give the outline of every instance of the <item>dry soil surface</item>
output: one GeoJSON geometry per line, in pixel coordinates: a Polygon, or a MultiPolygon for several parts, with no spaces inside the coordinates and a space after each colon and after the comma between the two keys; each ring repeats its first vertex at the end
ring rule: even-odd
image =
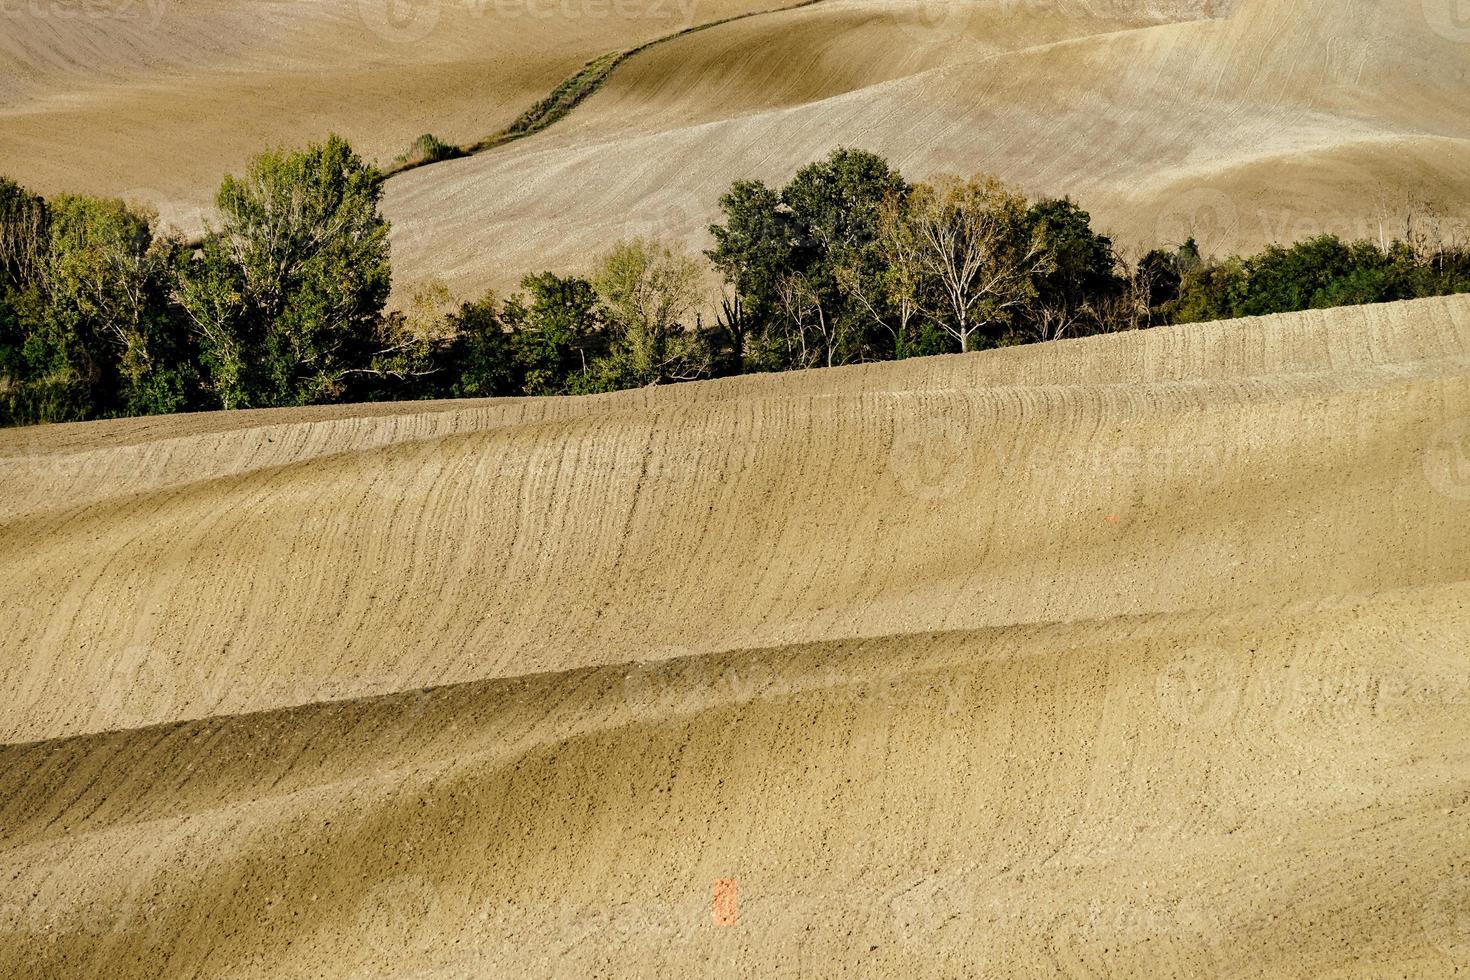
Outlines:
{"type": "Polygon", "coordinates": [[[273,145],[298,146],[334,131],[348,138],[363,155],[386,165],[426,132],[453,143],[470,143],[503,127],[592,58],[685,28],[773,5],[767,0],[0,0],[0,172],[43,193],[77,192],[116,196],[158,209],[165,221],[188,234],[199,232],[225,172],[240,172],[252,156],[273,145]]]}
{"type": "Polygon", "coordinates": [[[172,417],[0,431],[0,975],[11,977],[1160,976],[1434,977],[1470,968],[1470,296],[1165,329],[1003,351],[572,399],[428,403],[172,417]]]}
{"type": "Polygon", "coordinates": [[[1461,0],[823,0],[794,10],[775,0],[0,0],[0,171],[42,190],[105,193],[149,204],[185,233],[201,230],[220,179],[269,144],[301,144],[335,129],[384,164],[425,132],[462,144],[497,131],[592,57],[748,12],[750,16],[655,45],[620,65],[603,89],[545,132],[481,155],[410,171],[389,181],[385,207],[392,221],[397,304],[418,284],[441,278],[462,298],[514,286],[527,271],[585,271],[615,240],[643,233],[704,247],[719,195],[737,177],[784,182],[800,166],[844,144],[880,151],[914,180],[940,172],[994,171],[1034,194],[1072,195],[1129,251],[1194,237],[1219,254],[1328,232],[1371,238],[1440,228],[1464,238],[1470,213],[1470,32],[1461,0]]]}
{"type": "Polygon", "coordinates": [[[881,152],[912,179],[947,173],[995,172],[1035,195],[1071,195],[1129,252],[1195,236],[1207,252],[1227,253],[1329,232],[1375,240],[1440,223],[1464,240],[1470,223],[1470,24],[1454,0],[1045,0],[827,0],[798,10],[752,17],[656,46],[635,57],[558,127],[491,153],[407,174],[390,183],[386,209],[395,223],[395,269],[402,286],[441,277],[459,294],[511,286],[526,270],[586,268],[615,239],[639,234],[665,236],[705,248],[718,197],[736,177],[785,182],[798,167],[844,144],[881,152]]]}

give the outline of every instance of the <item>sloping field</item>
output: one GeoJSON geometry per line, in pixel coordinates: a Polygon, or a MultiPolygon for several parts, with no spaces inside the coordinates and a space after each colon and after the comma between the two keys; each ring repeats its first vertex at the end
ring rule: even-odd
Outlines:
{"type": "Polygon", "coordinates": [[[1237,3],[1057,2],[1034,4],[995,0],[827,0],[814,6],[751,18],[662,44],[632,59],[564,123],[533,140],[404,176],[391,183],[388,200],[400,284],[442,276],[460,293],[510,285],[526,270],[582,267],[620,235],[661,234],[703,247],[719,194],[741,176],[783,182],[800,166],[843,144],[881,152],[915,180],[937,172],[993,171],[1037,194],[1072,195],[1127,247],[1179,242],[1193,233],[1207,250],[1249,249],[1329,231],[1356,237],[1403,234],[1405,213],[1417,210],[1422,231],[1429,211],[1470,219],[1470,34],[1448,0],[1241,0],[1237,3]]]}
{"type": "Polygon", "coordinates": [[[426,131],[453,143],[471,142],[503,127],[588,60],[699,23],[770,6],[757,0],[249,0],[33,0],[0,9],[0,172],[45,194],[71,192],[115,195],[157,207],[167,221],[195,233],[225,172],[239,172],[252,156],[270,146],[303,144],[336,130],[363,154],[387,164],[426,131]]]}
{"type": "Polygon", "coordinates": [[[409,404],[185,416],[0,432],[0,934],[0,976],[976,976],[1443,976],[1470,967],[1470,626],[1470,296],[1167,329],[986,353],[566,399],[409,404]]]}
{"type": "Polygon", "coordinates": [[[880,151],[915,180],[939,172],[995,171],[1034,194],[1072,194],[1128,249],[1197,237],[1207,250],[1226,252],[1330,231],[1359,238],[1401,234],[1411,211],[1421,231],[1440,218],[1463,237],[1470,209],[1470,30],[1454,0],[824,0],[804,5],[755,0],[112,0],[98,4],[35,0],[6,11],[0,42],[0,171],[45,192],[102,192],[158,207],[166,221],[191,234],[201,228],[221,176],[271,144],[301,144],[335,129],[385,165],[426,131],[462,146],[496,133],[593,58],[700,25],[719,24],[645,49],[617,67],[602,89],[547,131],[473,157],[437,164],[392,178],[387,196],[399,292],[439,277],[463,297],[513,285],[529,270],[581,271],[617,238],[653,233],[703,247],[719,194],[737,177],[782,180],[840,144],[880,151]]]}

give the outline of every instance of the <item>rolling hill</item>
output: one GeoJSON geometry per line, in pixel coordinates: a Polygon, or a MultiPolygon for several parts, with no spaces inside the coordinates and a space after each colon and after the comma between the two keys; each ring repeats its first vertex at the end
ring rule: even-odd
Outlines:
{"type": "Polygon", "coordinates": [[[387,165],[423,132],[466,143],[503,127],[591,58],[679,30],[691,24],[765,8],[761,0],[394,0],[108,0],[102,3],[57,0],[6,9],[0,54],[0,172],[46,195],[69,192],[115,196],[157,208],[164,219],[187,233],[197,232],[225,172],[240,172],[251,157],[269,146],[305,144],[336,130],[366,156],[387,165]]]}
{"type": "Polygon", "coordinates": [[[100,422],[0,432],[0,733],[0,972],[13,977],[751,975],[1113,975],[1440,976],[1470,965],[1466,646],[1470,298],[1458,297],[1122,334],[1002,351],[563,399],[340,406],[100,422]]]}
{"type": "Polygon", "coordinates": [[[459,293],[510,286],[525,270],[585,267],[611,240],[636,234],[661,235],[703,247],[719,194],[737,177],[780,181],[837,145],[855,145],[885,155],[913,180],[939,172],[993,171],[1035,195],[1071,195],[1129,250],[1197,237],[1206,250],[1224,253],[1331,232],[1357,237],[1403,234],[1406,214],[1447,219],[1463,233],[1470,193],[1470,132],[1462,107],[1470,97],[1470,40],[1421,0],[1244,0],[1236,4],[907,2],[903,0],[832,0],[799,10],[755,17],[660,44],[628,64],[564,123],[534,140],[406,175],[390,184],[388,204],[401,283],[442,277],[459,293]]]}
{"type": "Polygon", "coordinates": [[[548,130],[483,153],[395,175],[387,189],[398,292],[440,278],[462,297],[510,287],[531,270],[582,271],[617,238],[655,234],[703,248],[718,196],[737,177],[780,181],[840,144],[883,153],[913,180],[941,172],[993,171],[1036,195],[1072,195],[1129,251],[1197,236],[1208,252],[1251,249],[1327,231],[1375,239],[1429,227],[1463,238],[1470,195],[1470,134],[1462,107],[1470,98],[1470,37],[1448,0],[848,0],[783,5],[755,0],[580,0],[272,2],[247,6],[232,0],[122,0],[99,16],[64,16],[67,2],[56,0],[56,15],[16,17],[0,43],[0,171],[48,193],[72,191],[117,195],[157,207],[166,221],[191,234],[201,228],[220,178],[267,145],[299,144],[335,129],[386,166],[423,132],[465,146],[498,132],[591,59],[665,38],[623,61],[597,92],[548,130]]]}

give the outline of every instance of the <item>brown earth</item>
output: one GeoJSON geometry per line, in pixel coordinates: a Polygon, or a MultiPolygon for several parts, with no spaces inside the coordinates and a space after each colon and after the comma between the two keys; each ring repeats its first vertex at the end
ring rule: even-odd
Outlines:
{"type": "Polygon", "coordinates": [[[190,234],[199,231],[224,173],[241,171],[251,157],[268,147],[303,145],[336,130],[366,157],[386,165],[426,132],[453,143],[469,143],[503,127],[590,59],[691,26],[770,6],[760,0],[254,0],[14,0],[0,7],[0,172],[45,194],[73,192],[115,196],[157,208],[165,221],[190,234]]]}
{"type": "Polygon", "coordinates": [[[1466,614],[1470,565],[1470,296],[1166,329],[985,353],[569,399],[427,403],[211,414],[0,431],[0,948],[0,975],[19,977],[1024,976],[1443,976],[1470,968],[1470,650],[1466,614]]]}
{"type": "Polygon", "coordinates": [[[390,184],[386,210],[395,223],[395,268],[402,286],[441,277],[459,294],[512,286],[524,272],[545,268],[583,270],[616,238],[655,234],[705,248],[719,195],[738,177],[783,182],[800,166],[844,144],[880,152],[912,179],[945,173],[995,172],[1035,195],[1071,195],[1130,252],[1195,236],[1206,250],[1224,254],[1327,232],[1376,239],[1405,233],[1407,216],[1463,241],[1470,229],[1470,32],[1448,0],[1254,0],[1153,3],[1142,0],[828,0],[812,7],[746,19],[657,46],[631,60],[562,124],[532,140],[403,176],[390,184]]]}
{"type": "Polygon", "coordinates": [[[599,92],[546,131],[477,156],[424,167],[390,179],[385,207],[392,222],[397,304],[418,284],[442,278],[461,298],[512,287],[531,270],[583,271],[618,238],[655,234],[704,248],[719,194],[737,177],[780,181],[840,144],[880,151],[914,180],[942,172],[994,171],[1034,194],[1073,195],[1128,252],[1194,237],[1219,254],[1328,232],[1378,239],[1413,229],[1464,239],[1470,228],[1470,31],[1454,0],[828,0],[782,12],[767,0],[230,0],[15,0],[0,16],[0,171],[44,191],[104,192],[159,207],[166,222],[192,234],[202,228],[221,177],[270,144],[301,144],[335,129],[385,165],[424,132],[461,145],[496,132],[592,57],[746,12],[751,16],[654,45],[620,65],[599,92]]]}

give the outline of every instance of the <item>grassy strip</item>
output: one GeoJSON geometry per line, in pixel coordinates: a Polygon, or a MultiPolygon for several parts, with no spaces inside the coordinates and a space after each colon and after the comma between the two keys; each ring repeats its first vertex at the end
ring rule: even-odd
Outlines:
{"type": "Polygon", "coordinates": [[[822,2],[822,0],[799,0],[790,5],[745,13],[685,28],[626,50],[606,53],[588,62],[576,73],[562,82],[546,97],[525,111],[507,127],[467,146],[452,146],[441,143],[428,134],[420,138],[411,149],[383,171],[385,178],[430,164],[477,154],[544,130],[568,115],[574,108],[598,90],[617,67],[632,57],[655,46],[701,31],[750,17],[795,10],[822,2]],[[429,140],[442,149],[427,155],[416,151],[429,140]]]}
{"type": "Polygon", "coordinates": [[[523,113],[507,128],[486,138],[467,148],[467,154],[478,153],[541,131],[563,118],[574,108],[599,88],[610,74],[626,57],[626,53],[610,52],[590,61],[574,75],[562,82],[552,93],[523,113]]]}

